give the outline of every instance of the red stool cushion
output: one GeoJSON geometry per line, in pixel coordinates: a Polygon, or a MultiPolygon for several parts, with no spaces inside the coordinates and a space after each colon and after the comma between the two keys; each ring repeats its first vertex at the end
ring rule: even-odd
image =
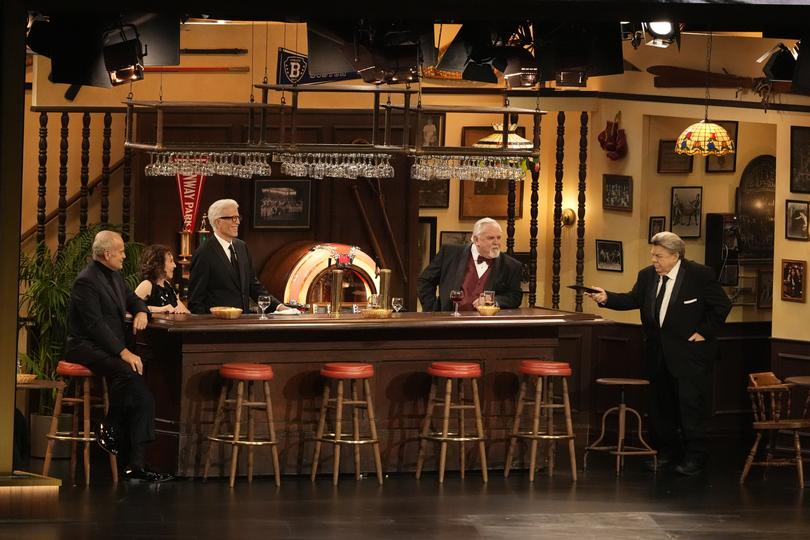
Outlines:
{"type": "Polygon", "coordinates": [[[219,373],[222,378],[241,380],[268,381],[273,379],[274,374],[271,366],[267,364],[249,363],[227,363],[220,366],[219,373]]]}
{"type": "Polygon", "coordinates": [[[89,369],[81,364],[73,363],[62,360],[59,360],[57,367],[57,374],[67,377],[93,377],[94,373],[89,369]]]}
{"type": "Polygon", "coordinates": [[[320,374],[325,377],[335,379],[363,379],[373,377],[374,373],[374,368],[372,364],[362,363],[327,363],[320,369],[320,374]]]}
{"type": "Polygon", "coordinates": [[[481,369],[480,364],[468,362],[456,362],[445,361],[441,362],[433,362],[427,372],[433,376],[451,378],[477,378],[481,377],[481,369]]]}
{"type": "Polygon", "coordinates": [[[568,363],[563,362],[539,361],[523,360],[520,365],[519,370],[520,373],[533,376],[571,376],[571,369],[568,363]]]}

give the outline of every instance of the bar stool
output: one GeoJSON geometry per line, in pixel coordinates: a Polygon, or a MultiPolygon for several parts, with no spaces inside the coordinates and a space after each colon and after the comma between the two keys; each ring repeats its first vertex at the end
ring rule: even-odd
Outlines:
{"type": "Polygon", "coordinates": [[[269,445],[271,449],[276,486],[280,486],[280,470],[276,435],[274,425],[269,381],[273,379],[274,374],[271,366],[267,364],[247,363],[225,363],[219,369],[219,375],[225,381],[221,389],[213,427],[211,433],[208,437],[209,443],[204,470],[204,481],[208,476],[214,443],[228,444],[232,446],[230,467],[229,486],[233,489],[237,469],[238,451],[240,446],[246,446],[248,453],[248,483],[252,482],[254,466],[253,447],[269,445]],[[267,438],[257,438],[255,434],[255,411],[265,409],[268,433],[267,438]],[[226,408],[234,410],[233,433],[221,433],[220,430],[226,408]],[[253,382],[262,382],[264,401],[253,401],[253,382]],[[248,435],[246,440],[242,438],[241,426],[243,408],[247,409],[248,417],[248,435]],[[236,398],[228,398],[229,392],[236,383],[236,398]]]}
{"type": "Polygon", "coordinates": [[[316,434],[314,438],[315,444],[312,463],[311,480],[316,478],[322,442],[334,445],[333,469],[333,485],[337,486],[340,469],[340,457],[341,445],[345,444],[354,446],[354,459],[355,477],[358,481],[361,477],[360,445],[372,444],[378,483],[383,485],[383,473],[376,422],[369,379],[374,376],[374,368],[372,364],[362,363],[327,363],[320,369],[320,374],[326,379],[316,434]],[[342,432],[343,410],[344,406],[351,406],[353,430],[351,436],[342,432]],[[370,437],[360,436],[360,411],[363,407],[367,411],[370,433],[370,437]],[[327,415],[330,408],[335,408],[334,433],[325,433],[327,415]],[[344,398],[344,381],[350,381],[351,400],[344,398]],[[330,398],[331,381],[336,381],[336,398],[330,398]],[[362,381],[364,399],[360,398],[359,382],[362,381]]]}
{"type": "Polygon", "coordinates": [[[530,454],[529,481],[534,482],[538,441],[543,440],[551,441],[548,450],[549,476],[553,475],[556,446],[557,440],[567,440],[572,480],[577,481],[575,445],[575,437],[572,423],[567,379],[572,373],[569,364],[562,362],[526,360],[520,362],[519,373],[523,375],[520,385],[518,398],[503,477],[509,476],[516,444],[518,438],[531,440],[530,454]],[[519,431],[523,407],[528,404],[533,405],[532,428],[528,431],[519,431]],[[564,412],[565,420],[565,431],[556,434],[554,424],[554,411],[561,408],[564,412]],[[554,378],[562,379],[562,393],[561,402],[554,403],[554,378]],[[526,399],[528,383],[533,383],[535,387],[535,399],[526,399]]]}
{"type": "Polygon", "coordinates": [[[657,469],[657,451],[651,448],[642,437],[642,418],[639,412],[625,404],[625,386],[649,386],[649,381],[645,379],[615,378],[601,378],[596,380],[597,384],[609,386],[619,386],[620,394],[620,401],[619,405],[611,408],[603,413],[601,423],[601,432],[597,440],[585,449],[583,460],[583,468],[587,469],[587,456],[589,451],[599,451],[608,452],[616,456],[616,474],[619,475],[624,464],[624,456],[631,455],[652,455],[654,462],[654,469],[657,469]],[[606,433],[606,418],[613,413],[617,413],[619,424],[618,440],[616,445],[609,445],[599,446],[606,433]],[[643,447],[625,446],[626,416],[628,412],[632,413],[637,419],[639,442],[643,447]]]}
{"type": "MultiPolygon", "coordinates": [[[[75,472],[77,460],[77,442],[83,442],[83,458],[85,482],[86,487],[90,482],[90,444],[96,440],[96,435],[91,429],[91,408],[103,408],[104,414],[108,413],[109,401],[106,381],[102,376],[102,397],[91,396],[91,382],[96,376],[91,370],[80,364],[72,363],[62,360],[57,363],[57,374],[66,379],[67,395],[63,386],[58,389],[49,431],[47,435],[48,441],[43,465],[42,476],[48,475],[52,458],[54,444],[58,441],[71,441],[70,482],[75,482],[75,472]],[[58,431],[58,419],[62,412],[63,407],[72,407],[72,426],[70,432],[58,431]],[[80,408],[81,409],[83,424],[81,433],[78,428],[80,408]]],[[[109,458],[113,483],[118,483],[117,457],[110,453],[109,458]]]]}
{"type": "Polygon", "coordinates": [[[484,431],[477,383],[477,379],[481,377],[481,366],[476,363],[454,362],[433,362],[428,370],[432,378],[430,391],[427,402],[425,415],[420,432],[420,443],[415,478],[420,479],[424,463],[426,444],[428,440],[440,442],[439,469],[439,482],[443,484],[448,442],[460,442],[460,474],[463,479],[465,475],[465,442],[478,441],[483,480],[486,484],[488,477],[484,431]],[[438,402],[443,405],[442,428],[440,432],[431,431],[431,423],[434,407],[438,402]],[[466,435],[464,411],[472,408],[475,418],[476,436],[466,435]],[[450,414],[451,410],[458,410],[458,431],[451,433],[449,429],[450,414]],[[464,380],[469,380],[472,390],[473,401],[471,405],[464,397],[464,380]],[[445,379],[445,390],[443,400],[437,399],[438,380],[445,379]],[[457,385],[457,401],[452,400],[453,381],[457,385]]]}

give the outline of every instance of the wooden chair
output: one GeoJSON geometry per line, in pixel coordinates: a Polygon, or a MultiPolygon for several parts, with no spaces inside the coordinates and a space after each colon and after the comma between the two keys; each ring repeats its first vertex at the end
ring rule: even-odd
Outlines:
{"type": "Polygon", "coordinates": [[[802,456],[799,434],[800,430],[810,428],[810,419],[796,419],[791,417],[791,392],[792,384],[784,384],[771,372],[749,374],[750,383],[748,390],[751,399],[753,411],[753,428],[757,431],[755,441],[750,451],[740,478],[740,484],[744,482],[752,465],[768,466],[795,466],[797,473],[800,487],[804,487],[802,456]],[[780,431],[789,431],[793,433],[794,451],[794,457],[774,458],[776,436],[780,431]],[[755,461],[756,455],[764,433],[769,433],[769,447],[763,460],[755,461]]]}

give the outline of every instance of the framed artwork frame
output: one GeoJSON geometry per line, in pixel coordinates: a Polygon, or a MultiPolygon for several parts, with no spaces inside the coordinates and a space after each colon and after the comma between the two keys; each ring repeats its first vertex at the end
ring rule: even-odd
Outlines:
{"type": "Polygon", "coordinates": [[[701,234],[702,208],[702,186],[673,186],[671,191],[670,218],[670,231],[678,235],[682,238],[700,238],[701,234]]]}
{"type": "Polygon", "coordinates": [[[445,113],[427,113],[423,112],[419,114],[419,123],[417,137],[420,137],[420,142],[422,147],[441,147],[445,145],[445,113]]]}
{"type": "Polygon", "coordinates": [[[782,259],[781,266],[781,300],[786,301],[806,303],[806,278],[807,262],[803,260],[782,259]]]}
{"type": "Polygon", "coordinates": [[[254,180],[252,225],[254,229],[310,229],[312,180],[308,179],[290,179],[258,179],[254,180]]]}
{"type": "Polygon", "coordinates": [[[676,140],[659,140],[658,156],[657,163],[657,173],[674,173],[687,174],[692,172],[693,168],[693,156],[683,155],[675,152],[675,146],[676,140]]]}
{"type": "Polygon", "coordinates": [[[757,275],[757,298],[756,307],[759,309],[771,309],[773,305],[773,269],[759,269],[757,275]]]}
{"type": "Polygon", "coordinates": [[[650,216],[649,220],[648,237],[648,243],[652,245],[652,239],[655,234],[662,232],[666,230],[666,216],[650,216]]]}
{"type": "Polygon", "coordinates": [[[598,239],[595,241],[596,253],[596,269],[602,271],[623,272],[623,247],[621,241],[605,240],[598,239]]]}
{"type": "Polygon", "coordinates": [[[785,216],[785,238],[791,240],[810,241],[810,234],[808,230],[808,218],[810,218],[810,202],[806,201],[786,199],[785,216]]]}
{"type": "Polygon", "coordinates": [[[450,181],[446,179],[444,180],[435,180],[419,181],[418,188],[418,194],[419,208],[448,208],[450,197],[450,181]]]}
{"type": "Polygon", "coordinates": [[[421,217],[420,215],[417,242],[417,253],[420,271],[424,269],[432,260],[435,256],[436,250],[437,217],[421,217]]]}
{"type": "Polygon", "coordinates": [[[440,236],[440,242],[439,246],[440,248],[445,245],[467,245],[471,243],[471,231],[441,231],[440,236]]]}
{"type": "Polygon", "coordinates": [[[530,277],[529,268],[530,252],[514,252],[511,256],[520,262],[522,266],[521,279],[521,291],[525,294],[529,292],[529,287],[530,277]]]}
{"type": "Polygon", "coordinates": [[[603,174],[602,191],[602,207],[606,210],[615,210],[628,212],[632,212],[633,206],[633,197],[632,176],[603,174]]]}
{"type": "Polygon", "coordinates": [[[707,156],[705,160],[705,173],[732,173],[736,171],[736,162],[738,139],[738,121],[715,121],[715,123],[726,129],[734,145],[735,152],[724,156],[707,156]]]}
{"type": "Polygon", "coordinates": [[[800,126],[791,126],[790,147],[790,192],[795,193],[810,193],[810,127],[800,126]]]}
{"type": "MultiPolygon", "coordinates": [[[[508,190],[509,180],[503,179],[492,179],[484,182],[459,181],[459,220],[475,220],[484,217],[490,217],[494,219],[507,219],[508,190]]],[[[473,146],[474,143],[493,132],[492,126],[463,126],[462,131],[462,146],[473,146]]],[[[524,185],[525,181],[516,182],[515,195],[515,219],[522,218],[524,185]]],[[[525,137],[525,130],[524,126],[519,126],[515,133],[525,137]]]]}

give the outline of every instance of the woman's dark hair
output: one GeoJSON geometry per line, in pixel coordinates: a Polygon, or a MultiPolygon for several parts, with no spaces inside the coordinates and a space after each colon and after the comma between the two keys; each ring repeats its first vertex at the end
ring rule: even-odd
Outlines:
{"type": "Polygon", "coordinates": [[[164,272],[166,259],[166,254],[170,255],[174,258],[173,252],[168,246],[160,244],[156,244],[147,247],[143,252],[141,257],[139,274],[142,279],[154,282],[164,272]]]}

